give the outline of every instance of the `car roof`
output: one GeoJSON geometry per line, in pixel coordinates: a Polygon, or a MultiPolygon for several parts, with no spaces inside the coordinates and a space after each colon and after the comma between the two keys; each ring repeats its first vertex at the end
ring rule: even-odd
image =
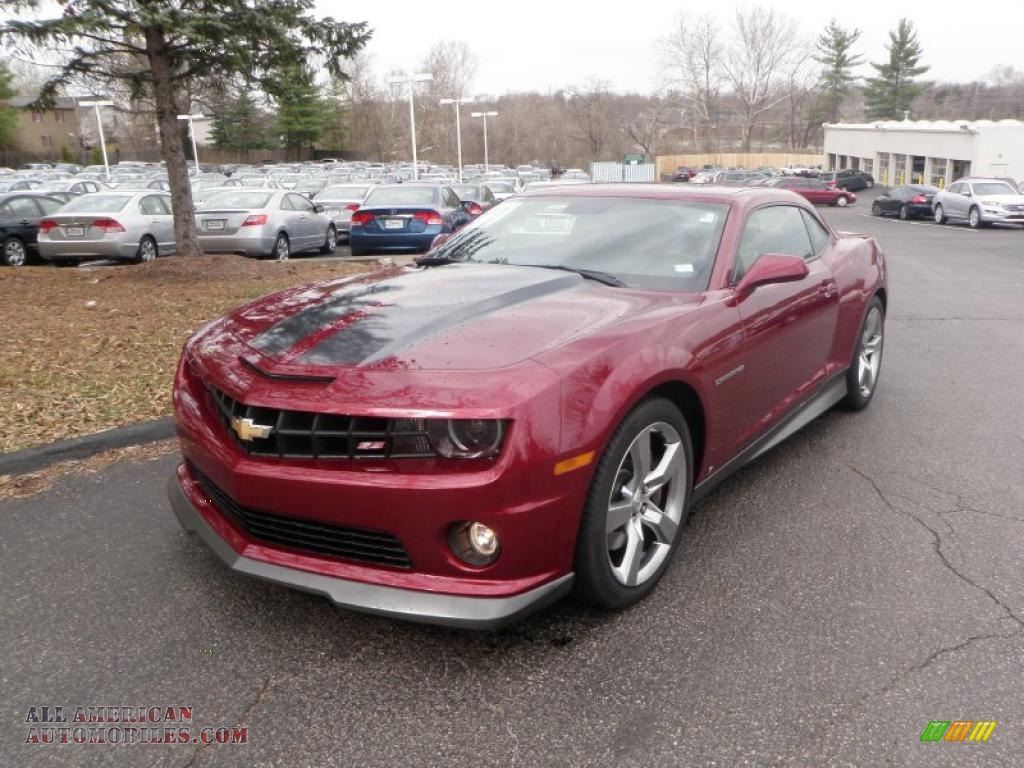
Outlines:
{"type": "Polygon", "coordinates": [[[741,205],[750,205],[773,201],[788,202],[805,199],[789,191],[763,187],[733,187],[709,185],[694,189],[683,185],[610,183],[606,184],[565,185],[554,184],[532,188],[523,193],[522,197],[545,196],[599,197],[618,197],[693,201],[698,202],[723,202],[741,205]]]}

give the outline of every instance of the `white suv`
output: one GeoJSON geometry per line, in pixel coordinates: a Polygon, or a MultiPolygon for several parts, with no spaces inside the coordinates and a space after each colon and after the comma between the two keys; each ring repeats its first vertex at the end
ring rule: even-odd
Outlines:
{"type": "Polygon", "coordinates": [[[1016,223],[1024,223],[1024,196],[1005,181],[992,178],[966,178],[955,182],[935,195],[932,203],[935,223],[943,224],[952,219],[966,220],[971,228],[976,228],[997,222],[1016,223]]]}

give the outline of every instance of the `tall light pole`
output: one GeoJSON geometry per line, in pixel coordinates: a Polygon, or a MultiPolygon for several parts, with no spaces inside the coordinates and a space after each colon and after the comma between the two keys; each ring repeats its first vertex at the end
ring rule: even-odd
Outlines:
{"type": "Polygon", "coordinates": [[[100,107],[105,106],[113,106],[113,102],[108,100],[97,100],[93,101],[82,101],[77,104],[81,107],[94,107],[98,126],[98,130],[101,146],[107,182],[110,180],[110,173],[108,159],[102,122],[100,111],[100,107]]]}
{"type": "Polygon", "coordinates": [[[489,171],[488,143],[487,134],[487,117],[496,117],[499,113],[496,111],[489,111],[487,112],[475,112],[470,114],[474,118],[483,118],[483,134],[484,148],[485,172],[489,171]]]}
{"type": "Polygon", "coordinates": [[[461,98],[447,98],[439,100],[441,105],[452,104],[454,107],[456,123],[458,175],[459,182],[461,183],[463,179],[461,138],[460,105],[466,103],[472,103],[473,97],[461,98]]]}
{"type": "Polygon", "coordinates": [[[409,101],[411,136],[413,169],[414,181],[418,181],[418,166],[415,121],[414,98],[414,84],[417,82],[424,82],[432,80],[432,76],[428,73],[419,73],[406,76],[398,76],[389,78],[387,82],[392,85],[399,84],[407,84],[409,101]]]}
{"type": "Polygon", "coordinates": [[[193,149],[193,155],[196,168],[196,175],[198,176],[200,172],[198,159],[197,144],[194,129],[193,120],[197,119],[201,119],[205,116],[201,113],[195,113],[197,114],[177,115],[178,120],[188,120],[189,132],[193,149]]]}

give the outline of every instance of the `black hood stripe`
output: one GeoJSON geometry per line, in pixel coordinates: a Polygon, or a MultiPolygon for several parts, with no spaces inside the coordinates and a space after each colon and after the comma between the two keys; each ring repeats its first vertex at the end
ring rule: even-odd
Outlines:
{"type": "Polygon", "coordinates": [[[314,347],[295,361],[304,364],[329,364],[370,365],[395,355],[400,351],[461,324],[474,321],[490,313],[581,285],[581,278],[574,275],[565,275],[509,290],[503,293],[453,307],[449,305],[422,307],[389,306],[370,313],[362,320],[343,328],[314,347]]]}

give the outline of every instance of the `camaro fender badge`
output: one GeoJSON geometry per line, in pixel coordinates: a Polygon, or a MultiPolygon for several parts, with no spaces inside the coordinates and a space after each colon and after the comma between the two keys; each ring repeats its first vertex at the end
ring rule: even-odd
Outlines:
{"type": "Polygon", "coordinates": [[[746,366],[743,363],[715,380],[715,385],[717,386],[743,372],[746,366]]]}
{"type": "Polygon", "coordinates": [[[235,417],[231,419],[230,425],[241,441],[250,441],[254,439],[261,439],[269,437],[273,430],[273,426],[256,424],[252,418],[235,417]]]}

